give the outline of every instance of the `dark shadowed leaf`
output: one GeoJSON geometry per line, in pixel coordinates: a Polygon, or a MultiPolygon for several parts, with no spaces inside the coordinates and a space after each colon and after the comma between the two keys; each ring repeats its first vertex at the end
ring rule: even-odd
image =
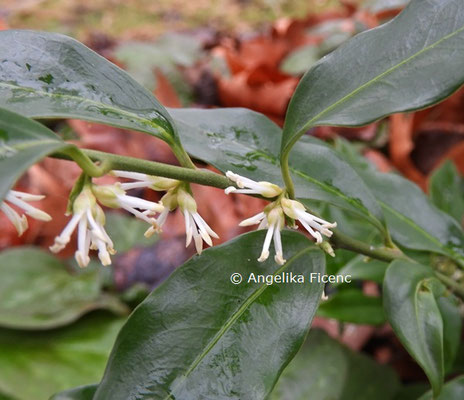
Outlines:
{"type": "Polygon", "coordinates": [[[387,270],[384,282],[384,306],[387,317],[398,337],[408,351],[423,369],[431,383],[435,396],[439,394],[443,383],[445,368],[455,356],[459,339],[456,344],[456,330],[460,333],[459,309],[448,296],[443,285],[435,278],[432,269],[418,264],[402,260],[398,260],[393,262],[387,270]]]}
{"type": "Polygon", "coordinates": [[[32,165],[47,155],[54,152],[62,149],[70,145],[61,140],[56,134],[42,125],[19,115],[0,108],[0,202],[20,176],[32,165]]]}
{"type": "Polygon", "coordinates": [[[464,38],[464,11],[461,0],[413,0],[401,14],[389,23],[358,35],[318,62],[303,78],[297,88],[288,108],[282,140],[282,153],[286,153],[304,132],[314,126],[324,125],[357,126],[369,123],[389,114],[418,109],[439,102],[457,90],[464,81],[464,70],[456,67],[464,62],[464,51],[460,44],[464,38]]]}
{"type": "Polygon", "coordinates": [[[48,329],[66,325],[74,321],[84,314],[96,309],[108,309],[121,314],[127,312],[126,307],[115,298],[107,294],[102,293],[98,270],[88,270],[77,273],[71,274],[63,262],[50,254],[37,248],[22,247],[3,251],[0,255],[0,274],[2,278],[0,282],[0,326],[17,329],[48,329]]]}
{"type": "Polygon", "coordinates": [[[53,394],[71,387],[98,382],[101,378],[111,347],[124,320],[104,314],[93,314],[66,328],[44,332],[24,332],[4,329],[0,329],[0,391],[9,394],[19,400],[48,400],[53,394]]]}
{"type": "Polygon", "coordinates": [[[50,400],[92,400],[98,386],[96,383],[91,385],[86,385],[77,387],[73,389],[68,390],[58,393],[50,398],[50,400]]]}
{"type": "Polygon", "coordinates": [[[69,37],[55,33],[13,30],[0,32],[0,106],[30,117],[43,118],[58,118],[62,117],[88,120],[104,124],[145,132],[171,142],[177,140],[177,136],[168,113],[152,94],[141,86],[125,72],[79,42],[69,37]]]}
{"type": "Polygon", "coordinates": [[[280,266],[270,259],[264,265],[255,261],[261,250],[264,233],[260,231],[243,235],[226,244],[208,249],[201,256],[195,257],[179,268],[136,309],[119,335],[111,356],[103,379],[93,400],[110,399],[196,399],[200,398],[254,400],[264,399],[270,392],[282,370],[301,346],[322,295],[322,286],[316,283],[306,284],[291,283],[270,285],[248,281],[250,274],[305,274],[324,271],[324,255],[303,236],[294,232],[283,232],[283,240],[287,264],[280,266]],[[244,279],[241,285],[232,285],[230,278],[232,273],[240,273],[244,279]]]}
{"type": "Polygon", "coordinates": [[[464,211],[464,178],[461,176],[453,162],[448,160],[439,168],[433,173],[430,179],[430,196],[434,204],[440,209],[453,217],[461,224],[463,223],[464,211]]]}
{"type": "Polygon", "coordinates": [[[357,289],[344,289],[330,295],[328,300],[322,302],[317,311],[317,315],[322,317],[335,319],[344,322],[349,322],[358,324],[381,325],[386,321],[384,311],[382,305],[382,299],[379,297],[367,296],[363,294],[361,290],[357,289]]]}
{"type": "Polygon", "coordinates": [[[309,334],[305,344],[298,354],[285,370],[271,395],[269,400],[307,400],[311,399],[318,400],[392,400],[399,387],[399,381],[394,371],[386,366],[381,366],[368,357],[350,350],[320,330],[312,330],[309,334]]]}

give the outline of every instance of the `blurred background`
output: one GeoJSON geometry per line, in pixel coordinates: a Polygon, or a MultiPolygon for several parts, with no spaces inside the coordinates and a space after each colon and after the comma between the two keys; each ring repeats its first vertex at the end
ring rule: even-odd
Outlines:
{"type": "MultiPolygon", "coordinates": [[[[0,0],[0,29],[28,29],[52,31],[72,36],[126,70],[168,107],[246,107],[265,114],[277,124],[282,125],[289,100],[301,76],[322,57],[359,32],[375,27],[397,15],[409,1],[403,0],[93,0],[0,0]]],[[[0,214],[0,327],[0,399],[37,400],[46,399],[55,392],[77,385],[98,382],[116,333],[130,310],[192,254],[191,247],[186,250],[182,215],[170,215],[162,236],[142,241],[144,225],[122,213],[108,212],[108,231],[119,251],[110,268],[102,268],[96,263],[84,271],[79,271],[71,257],[75,251],[70,244],[59,260],[44,251],[68,221],[64,215],[68,194],[80,170],[67,161],[47,159],[30,169],[17,185],[18,190],[47,194],[40,207],[53,216],[53,221],[46,224],[30,219],[30,228],[20,239],[7,219],[0,214]],[[19,245],[29,246],[25,252],[19,245]]],[[[464,200],[464,113],[464,91],[460,90],[442,104],[416,113],[397,115],[361,128],[318,127],[307,133],[334,143],[339,147],[359,152],[382,171],[398,170],[427,192],[430,178],[438,168],[450,175],[451,195],[464,200]]],[[[418,394],[427,388],[423,374],[401,346],[388,326],[383,324],[381,303],[370,312],[378,318],[341,318],[329,312],[318,317],[315,324],[352,349],[369,355],[388,368],[394,368],[403,382],[411,383],[411,393],[418,394]]],[[[46,122],[59,134],[83,147],[175,164],[176,160],[163,142],[142,134],[75,120],[46,122]]],[[[261,210],[263,203],[260,199],[225,196],[220,189],[194,186],[194,193],[205,219],[225,242],[243,231],[238,222],[261,210]]],[[[356,257],[341,250],[328,268],[335,272],[356,257]]],[[[362,282],[358,287],[367,295],[379,297],[379,285],[374,282],[362,282]]],[[[454,214],[462,222],[464,201],[456,201],[454,214]]],[[[134,193],[156,202],[161,195],[148,191],[134,193]]],[[[353,358],[354,353],[348,352],[343,357],[353,358]]]]}

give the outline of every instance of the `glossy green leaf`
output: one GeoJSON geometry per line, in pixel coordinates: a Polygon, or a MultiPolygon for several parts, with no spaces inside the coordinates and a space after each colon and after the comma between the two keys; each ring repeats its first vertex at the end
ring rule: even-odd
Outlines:
{"type": "Polygon", "coordinates": [[[341,290],[330,295],[328,300],[322,302],[317,311],[317,315],[322,317],[335,319],[339,321],[359,324],[380,325],[386,322],[382,303],[382,299],[379,297],[367,296],[363,294],[361,290],[353,288],[341,290]]]}
{"type": "Polygon", "coordinates": [[[461,0],[413,0],[403,12],[392,21],[377,28],[361,33],[318,62],[301,80],[290,102],[286,118],[281,147],[282,153],[286,153],[304,132],[312,127],[322,125],[355,126],[366,124],[393,113],[415,110],[437,103],[451,94],[461,86],[464,81],[464,70],[455,66],[464,63],[464,53],[461,43],[464,38],[464,11],[461,0]]]}
{"type": "Polygon", "coordinates": [[[435,278],[432,269],[418,264],[402,260],[398,260],[393,262],[387,270],[384,282],[384,306],[387,317],[398,337],[408,351],[423,369],[431,384],[435,395],[439,394],[442,387],[447,359],[453,351],[450,344],[455,339],[449,338],[450,329],[455,329],[454,321],[459,317],[458,307],[451,309],[452,303],[447,303],[445,307],[438,304],[446,300],[444,286],[435,278]],[[444,307],[449,315],[441,314],[444,307]]]}
{"type": "Polygon", "coordinates": [[[156,136],[168,141],[177,141],[177,136],[170,117],[165,109],[152,94],[141,86],[125,72],[79,42],[69,37],[54,33],[16,30],[0,31],[0,106],[30,117],[41,118],[76,118],[143,132],[156,136]]]}
{"type": "Polygon", "coordinates": [[[410,181],[394,174],[386,174],[369,170],[359,172],[376,197],[383,210],[390,233],[398,244],[407,248],[435,252],[445,255],[464,265],[464,231],[455,220],[434,206],[420,188],[410,181]]]}
{"type": "Polygon", "coordinates": [[[66,325],[76,320],[84,314],[97,309],[108,309],[120,314],[127,312],[127,308],[114,297],[107,294],[102,293],[98,270],[86,270],[71,274],[64,263],[52,255],[40,249],[28,247],[19,247],[0,252],[0,274],[2,278],[0,282],[0,326],[18,329],[48,329],[66,325]]]}
{"type": "Polygon", "coordinates": [[[50,400],[92,400],[98,386],[96,383],[91,385],[85,385],[61,392],[51,397],[50,400]]]}
{"type": "Polygon", "coordinates": [[[322,294],[322,285],[317,283],[284,283],[269,285],[248,280],[253,274],[289,274],[309,276],[310,272],[323,272],[325,257],[306,237],[294,232],[283,232],[284,252],[288,262],[282,267],[270,259],[262,265],[255,260],[261,251],[264,232],[260,231],[240,236],[223,245],[211,248],[180,267],[134,311],[118,337],[102,381],[93,400],[161,399],[250,399],[257,400],[266,398],[281,372],[302,344],[322,294]],[[244,281],[238,285],[232,284],[230,280],[233,273],[240,273],[244,281]]]}
{"type": "Polygon", "coordinates": [[[56,392],[80,385],[98,382],[103,374],[104,367],[117,334],[124,320],[104,314],[93,314],[66,328],[44,332],[24,332],[4,329],[0,329],[0,391],[10,395],[14,398],[20,400],[47,400],[56,392]]]}
{"type": "MultiPolygon", "coordinates": [[[[187,109],[169,109],[175,120],[184,146],[190,154],[213,165],[223,172],[229,170],[259,181],[265,180],[282,185],[282,181],[278,158],[281,129],[263,115],[246,109],[223,109],[209,110],[187,109]]],[[[314,139],[304,137],[289,161],[295,177],[296,195],[300,200],[311,199],[330,203],[347,210],[368,221],[382,230],[382,213],[377,203],[367,187],[354,170],[329,147],[314,139]]]]}
{"type": "Polygon", "coordinates": [[[1,173],[0,180],[0,200],[3,199],[19,177],[32,165],[49,154],[62,149],[70,145],[61,140],[57,135],[42,125],[36,122],[22,116],[0,108],[0,169],[1,173]]]}
{"type": "Polygon", "coordinates": [[[449,160],[444,163],[431,175],[429,188],[432,201],[438,208],[452,216],[461,224],[464,222],[464,177],[462,177],[454,164],[449,160]]]}
{"type": "Polygon", "coordinates": [[[389,367],[380,365],[365,355],[353,352],[320,330],[312,330],[309,334],[306,342],[301,350],[285,370],[271,395],[269,400],[374,400],[393,400],[395,394],[399,388],[399,381],[394,371],[389,367]]]}
{"type": "Polygon", "coordinates": [[[444,385],[441,394],[437,397],[433,397],[431,390],[422,396],[419,400],[462,400],[464,397],[464,376],[462,375],[448,382],[444,385]]]}

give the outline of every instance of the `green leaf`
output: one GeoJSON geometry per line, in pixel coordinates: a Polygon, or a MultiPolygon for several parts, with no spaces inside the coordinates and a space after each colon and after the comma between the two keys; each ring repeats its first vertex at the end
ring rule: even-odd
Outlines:
{"type": "MultiPolygon", "coordinates": [[[[281,135],[281,129],[263,115],[249,110],[236,108],[232,109],[200,110],[196,109],[169,109],[170,113],[173,115],[186,150],[195,157],[211,164],[223,172],[231,170],[237,173],[259,181],[263,180],[282,185],[282,181],[278,157],[278,145],[281,135]]],[[[314,139],[304,138],[290,159],[290,165],[295,177],[296,193],[299,200],[311,199],[330,203],[347,210],[368,221],[383,232],[382,213],[375,199],[355,171],[329,147],[314,139]]]]}
{"type": "Polygon", "coordinates": [[[444,341],[443,345],[444,349],[444,365],[445,373],[450,372],[452,368],[457,355],[461,340],[462,324],[462,319],[459,310],[459,301],[453,296],[447,296],[449,297],[442,296],[437,299],[437,304],[443,320],[443,331],[444,341]]]}
{"type": "Polygon", "coordinates": [[[0,252],[0,274],[2,278],[0,282],[0,326],[18,329],[48,329],[66,325],[76,320],[84,314],[97,309],[108,309],[120,314],[127,312],[127,308],[115,298],[102,292],[97,270],[88,270],[73,274],[68,272],[64,263],[47,252],[36,248],[20,247],[0,252]]]}
{"type": "Polygon", "coordinates": [[[0,31],[0,52],[2,59],[0,66],[0,106],[30,117],[39,118],[76,118],[143,132],[156,136],[169,142],[179,141],[169,114],[150,92],[141,86],[125,72],[107,60],[72,38],[55,33],[14,30],[0,31]]]}
{"type": "Polygon", "coordinates": [[[439,253],[449,257],[464,265],[464,232],[455,220],[434,206],[420,188],[413,183],[395,174],[387,174],[364,169],[360,174],[376,197],[383,210],[390,233],[398,244],[407,248],[439,253]]]}
{"type": "Polygon", "coordinates": [[[320,57],[318,48],[312,44],[310,45],[302,46],[289,53],[284,59],[280,65],[280,69],[285,73],[292,75],[300,75],[307,71],[310,67],[318,61],[320,57]]]}
{"type": "Polygon", "coordinates": [[[399,379],[391,368],[378,364],[368,357],[360,353],[355,353],[328,336],[325,332],[318,330],[312,330],[309,334],[306,342],[302,349],[284,371],[269,399],[272,400],[306,400],[310,399],[319,400],[392,400],[399,387],[399,379]]]}
{"type": "Polygon", "coordinates": [[[442,284],[435,278],[432,270],[422,265],[402,260],[398,260],[393,262],[387,270],[384,282],[384,306],[387,317],[399,339],[411,355],[415,359],[425,372],[432,386],[435,397],[439,394],[443,383],[445,367],[449,363],[446,358],[452,353],[450,343],[454,339],[445,339],[445,335],[449,337],[450,328],[456,328],[452,321],[459,317],[458,309],[455,305],[454,310],[447,309],[451,304],[446,304],[446,312],[451,315],[442,315],[443,305],[438,305],[445,300],[445,290],[442,284]]]}
{"type": "Polygon", "coordinates": [[[155,234],[149,238],[144,237],[144,233],[147,229],[147,224],[138,219],[129,217],[129,216],[115,212],[108,212],[106,215],[106,222],[105,227],[114,244],[114,248],[117,249],[118,253],[124,253],[135,247],[148,247],[154,244],[159,239],[155,234]]]}
{"type": "Polygon", "coordinates": [[[358,255],[347,263],[343,268],[338,271],[338,274],[346,276],[350,275],[352,280],[368,280],[373,281],[378,283],[382,283],[384,278],[385,273],[388,267],[388,264],[379,260],[371,259],[366,260],[366,257],[362,255],[358,255]]]}
{"type": "Polygon", "coordinates": [[[437,103],[456,91],[464,81],[464,70],[455,66],[464,63],[464,52],[460,44],[464,38],[464,9],[460,0],[413,0],[405,10],[393,20],[377,28],[361,33],[318,62],[301,80],[290,102],[286,118],[281,147],[282,154],[287,153],[302,134],[311,127],[323,125],[356,126],[366,124],[393,113],[415,110],[437,103]]]}
{"type": "Polygon", "coordinates": [[[433,203],[440,209],[453,217],[461,224],[463,223],[464,211],[464,178],[459,173],[453,162],[448,160],[444,163],[436,170],[435,170],[430,179],[430,196],[433,203]]]}
{"type": "Polygon", "coordinates": [[[28,332],[0,329],[0,391],[9,394],[19,400],[46,400],[56,392],[72,387],[99,381],[103,373],[104,367],[118,331],[122,325],[123,320],[103,314],[93,314],[66,328],[45,332],[28,332]]]}
{"type": "Polygon", "coordinates": [[[0,108],[0,169],[1,173],[0,180],[0,203],[19,177],[32,165],[47,155],[56,151],[64,149],[70,145],[61,140],[57,135],[42,125],[36,122],[22,116],[0,108]]]}
{"type": "Polygon", "coordinates": [[[272,259],[262,264],[255,261],[261,250],[264,232],[260,231],[240,236],[223,245],[207,249],[201,256],[195,257],[179,268],[134,311],[118,337],[102,381],[93,400],[110,399],[114,400],[141,399],[250,399],[257,400],[266,398],[284,367],[297,352],[304,339],[322,294],[322,285],[315,283],[287,283],[270,285],[249,281],[250,274],[302,274],[308,277],[311,272],[324,272],[325,256],[307,238],[295,232],[283,231],[283,242],[287,263],[279,267],[272,259]],[[230,280],[232,273],[241,273],[243,284],[233,285],[230,280]]]}
{"type": "Polygon", "coordinates": [[[405,400],[418,399],[422,395],[430,389],[430,385],[423,383],[412,383],[414,384],[409,384],[402,386],[397,394],[394,398],[394,400],[405,400]]]}
{"type": "Polygon", "coordinates": [[[118,44],[114,51],[116,58],[124,63],[127,70],[138,82],[152,92],[157,87],[156,78],[154,73],[155,69],[160,69],[168,78],[182,76],[177,66],[186,67],[192,67],[198,60],[201,55],[202,47],[201,41],[189,34],[183,33],[167,33],[155,42],[141,42],[135,41],[118,44]]]}
{"type": "Polygon", "coordinates": [[[434,397],[432,392],[430,391],[424,395],[418,400],[462,400],[464,397],[464,376],[462,375],[448,382],[444,385],[441,393],[438,397],[434,397]]]}
{"type": "Polygon", "coordinates": [[[50,398],[50,400],[92,400],[98,386],[97,384],[93,384],[89,385],[85,385],[81,386],[68,390],[58,393],[50,398]]]}
{"type": "Polygon", "coordinates": [[[379,297],[367,296],[363,294],[361,290],[357,289],[344,289],[330,295],[328,300],[322,302],[317,311],[317,315],[322,317],[335,319],[343,322],[347,322],[359,324],[380,325],[386,321],[382,305],[382,299],[379,297]]]}

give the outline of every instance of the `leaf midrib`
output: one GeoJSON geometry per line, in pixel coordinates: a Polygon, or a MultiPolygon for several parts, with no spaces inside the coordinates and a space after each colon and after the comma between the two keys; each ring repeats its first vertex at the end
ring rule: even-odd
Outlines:
{"type": "MultiPolygon", "coordinates": [[[[176,390],[202,361],[213,348],[238,319],[249,307],[265,290],[274,285],[263,284],[245,300],[242,304],[229,318],[217,333],[192,363],[180,380],[170,392],[163,400],[173,400],[173,395],[176,390]]],[[[292,257],[281,267],[272,274],[274,276],[282,272],[296,260],[307,252],[318,251],[310,246],[300,250],[300,251],[292,257]]]]}
{"type": "Polygon", "coordinates": [[[373,84],[382,78],[393,72],[405,64],[415,59],[415,58],[432,49],[444,41],[449,39],[463,31],[464,31],[464,26],[461,27],[428,46],[422,49],[416,53],[397,64],[389,68],[385,71],[368,81],[329,106],[310,119],[298,132],[294,137],[295,139],[289,141],[285,148],[291,147],[296,142],[303,132],[312,127],[314,122],[324,115],[351,98],[361,91],[373,84]]]}
{"type": "MultiPolygon", "coordinates": [[[[154,132],[145,132],[154,135],[164,140],[169,137],[166,131],[161,126],[154,124],[151,120],[143,118],[138,115],[122,109],[114,107],[108,104],[82,97],[74,96],[68,94],[56,93],[50,93],[35,89],[21,86],[17,86],[4,82],[0,82],[0,86],[12,88],[16,90],[21,90],[30,93],[34,93],[46,97],[57,97],[67,99],[71,99],[82,103],[85,102],[92,104],[96,106],[108,109],[113,112],[135,119],[142,124],[151,126],[160,132],[159,135],[154,132]]],[[[31,117],[39,118],[51,118],[55,115],[31,115],[31,117]]],[[[101,123],[99,120],[93,119],[94,122],[101,123]]]]}

